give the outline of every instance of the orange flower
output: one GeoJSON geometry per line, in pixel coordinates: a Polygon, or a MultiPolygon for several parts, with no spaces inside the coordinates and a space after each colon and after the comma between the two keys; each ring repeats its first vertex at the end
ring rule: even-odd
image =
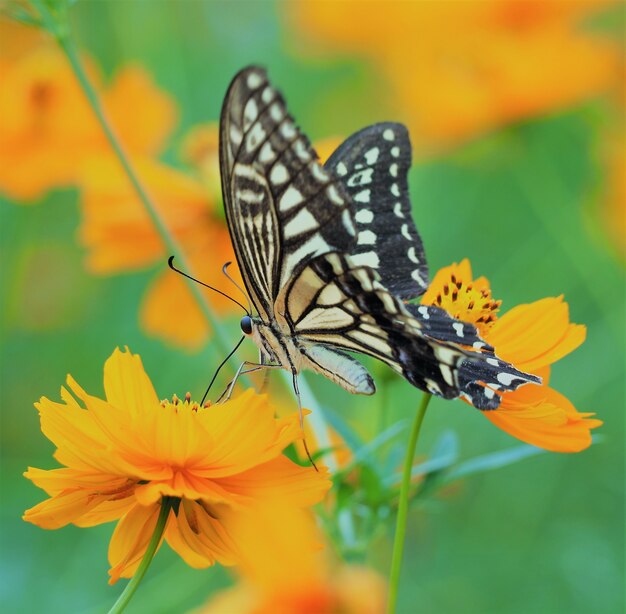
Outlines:
{"type": "MultiPolygon", "coordinates": [[[[0,189],[11,198],[20,201],[31,201],[41,198],[48,189],[72,185],[77,182],[83,160],[102,151],[109,151],[110,147],[66,59],[58,49],[50,43],[37,45],[32,49],[22,49],[11,54],[11,59],[0,62],[0,179],[0,189]]],[[[176,109],[172,100],[158,89],[142,68],[134,65],[122,69],[108,89],[102,87],[98,69],[87,59],[86,64],[90,79],[101,95],[103,104],[121,141],[129,151],[140,154],[155,154],[161,149],[176,120],[176,109]]]]}
{"type": "MultiPolygon", "coordinates": [[[[104,365],[105,400],[89,395],[68,375],[67,383],[74,396],[65,388],[61,389],[62,404],[43,398],[36,405],[40,414],[42,431],[56,446],[55,458],[65,467],[52,470],[30,469],[24,474],[51,497],[25,512],[24,520],[50,530],[70,524],[85,527],[119,519],[109,547],[111,584],[121,577],[132,577],[141,559],[156,523],[162,497],[166,496],[178,499],[167,521],[164,539],[191,567],[204,568],[218,561],[226,566],[261,559],[267,561],[266,552],[258,551],[255,533],[264,531],[263,521],[287,510],[311,523],[306,509],[320,500],[329,486],[325,471],[296,465],[280,453],[283,449],[301,436],[297,414],[277,420],[266,396],[249,391],[224,404],[201,407],[189,399],[160,402],[138,356],[116,350],[104,365]]],[[[305,551],[311,543],[299,543],[305,551]]],[[[297,534],[284,538],[297,540],[297,534]]]]}
{"type": "Polygon", "coordinates": [[[282,512],[267,514],[261,519],[265,530],[261,532],[255,531],[252,526],[241,527],[243,535],[256,544],[250,551],[271,552],[273,556],[265,558],[253,557],[241,563],[239,569],[242,579],[236,586],[212,596],[206,604],[197,610],[194,614],[216,614],[224,612],[237,612],[241,614],[352,614],[377,614],[384,610],[386,586],[384,581],[377,573],[362,567],[330,564],[324,551],[315,551],[315,538],[319,537],[311,517],[286,507],[282,512]]]}
{"type": "MultiPolygon", "coordinates": [[[[80,241],[87,249],[87,268],[94,273],[105,274],[142,269],[160,262],[161,270],[144,297],[140,318],[144,330],[169,342],[193,350],[201,348],[209,336],[209,326],[187,284],[180,276],[167,268],[168,253],[148,214],[118,162],[110,156],[101,156],[87,161],[80,179],[82,220],[79,232],[80,241]]],[[[227,280],[222,274],[222,264],[235,259],[227,229],[216,209],[216,201],[210,197],[202,183],[171,167],[143,158],[136,158],[133,162],[139,176],[145,185],[169,230],[178,242],[191,267],[190,273],[204,282],[222,288],[227,280]]],[[[233,303],[208,289],[205,293],[212,307],[222,313],[233,310],[233,303]]],[[[237,278],[236,266],[229,272],[237,278]]]]}
{"type": "Polygon", "coordinates": [[[496,355],[523,371],[540,376],[543,381],[542,385],[524,386],[513,392],[499,393],[502,397],[499,409],[482,412],[492,423],[522,441],[548,450],[562,452],[578,452],[592,444],[590,430],[602,424],[600,420],[589,418],[595,414],[578,412],[567,398],[548,386],[551,365],[578,347],[584,341],[586,330],[584,326],[570,323],[568,306],[561,297],[543,299],[530,304],[517,306],[501,317],[496,316],[501,303],[492,299],[488,281],[483,277],[473,281],[470,264],[467,259],[438,271],[421,303],[440,306],[453,316],[476,325],[484,340],[495,347],[496,355]],[[457,293],[448,291],[456,285],[457,293]]]}
{"type": "Polygon", "coordinates": [[[328,48],[371,58],[389,82],[390,92],[381,101],[393,101],[395,111],[412,128],[416,150],[430,150],[465,140],[501,125],[571,105],[606,91],[617,80],[618,48],[601,35],[588,33],[580,25],[581,19],[611,3],[583,0],[579,2],[510,0],[466,0],[462,2],[394,2],[353,0],[342,2],[305,2],[289,3],[290,28],[309,38],[306,50],[328,48]]]}

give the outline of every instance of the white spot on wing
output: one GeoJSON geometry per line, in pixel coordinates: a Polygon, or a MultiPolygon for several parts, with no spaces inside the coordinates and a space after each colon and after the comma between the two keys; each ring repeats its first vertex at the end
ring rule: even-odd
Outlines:
{"type": "Polygon", "coordinates": [[[394,182],[391,186],[390,190],[393,195],[397,197],[401,196],[400,195],[400,193],[398,185],[395,183],[394,182]]]}
{"type": "Polygon", "coordinates": [[[376,163],[379,155],[379,151],[378,147],[374,147],[365,153],[365,158],[368,165],[372,165],[376,163]]]}
{"type": "Polygon", "coordinates": [[[265,139],[266,134],[261,124],[262,123],[255,123],[249,132],[246,141],[246,149],[249,154],[254,151],[261,141],[265,139]]]}
{"type": "Polygon", "coordinates": [[[350,187],[354,187],[368,184],[372,182],[372,176],[375,169],[367,168],[353,175],[348,179],[347,184],[350,187]]]}
{"type": "Polygon", "coordinates": [[[420,271],[416,270],[412,271],[411,276],[414,280],[423,285],[424,284],[424,280],[421,275],[420,271]]]}
{"type": "Polygon", "coordinates": [[[407,254],[409,259],[413,262],[417,264],[419,264],[419,259],[417,258],[416,253],[415,247],[411,246],[408,250],[407,254]]]}
{"type": "Polygon", "coordinates": [[[389,170],[390,174],[394,177],[397,177],[398,173],[398,166],[396,163],[392,163],[390,166],[389,170]]]}
{"type": "Polygon", "coordinates": [[[289,238],[308,232],[315,229],[319,226],[312,214],[306,208],[302,208],[284,227],[284,232],[286,237],[289,238]]]}
{"type": "Polygon", "coordinates": [[[233,142],[237,145],[241,144],[242,138],[242,134],[240,130],[234,125],[231,124],[230,129],[230,137],[233,142]]]}
{"type": "Polygon", "coordinates": [[[396,202],[398,203],[395,203],[393,211],[396,216],[400,218],[405,218],[404,214],[402,210],[402,205],[400,202],[396,202]]]}
{"type": "Polygon", "coordinates": [[[448,385],[453,386],[454,384],[453,374],[451,369],[448,365],[440,364],[439,367],[444,380],[448,385]]]}
{"type": "Polygon", "coordinates": [[[243,126],[244,132],[257,118],[258,114],[258,110],[256,101],[254,98],[250,98],[245,107],[243,116],[244,120],[243,122],[243,126]]]}
{"type": "Polygon", "coordinates": [[[273,121],[278,122],[282,120],[284,116],[284,112],[280,104],[276,103],[271,106],[270,111],[270,115],[273,121]]]}
{"type": "Polygon", "coordinates": [[[284,121],[280,127],[280,132],[283,137],[287,139],[293,138],[296,134],[296,129],[294,125],[291,121],[284,121]]]}
{"type": "Polygon", "coordinates": [[[343,205],[344,201],[339,194],[338,190],[337,190],[336,186],[331,184],[327,189],[326,192],[329,198],[334,204],[339,205],[343,205]]]}
{"type": "Polygon", "coordinates": [[[260,75],[256,72],[251,72],[247,78],[247,84],[249,88],[253,90],[257,88],[261,85],[263,81],[260,75]]]}
{"type": "Polygon", "coordinates": [[[370,201],[370,189],[366,189],[359,192],[355,195],[354,194],[353,200],[356,202],[368,204],[370,201]]]}
{"type": "Polygon", "coordinates": [[[345,176],[348,172],[348,170],[346,166],[343,162],[339,162],[336,168],[336,171],[339,176],[345,176]]]}
{"type": "Polygon", "coordinates": [[[276,184],[280,184],[284,183],[289,179],[289,175],[287,169],[282,163],[278,163],[273,166],[269,178],[272,183],[276,184]]]}
{"type": "Polygon", "coordinates": [[[303,201],[302,193],[293,186],[289,186],[285,191],[281,197],[279,207],[281,211],[286,211],[299,204],[303,201]]]}
{"type": "Polygon", "coordinates": [[[452,324],[452,325],[456,333],[456,335],[462,338],[464,337],[464,326],[461,322],[456,322],[452,324]]]}
{"type": "Polygon", "coordinates": [[[428,308],[424,306],[422,306],[418,308],[418,311],[426,321],[427,320],[430,318],[430,315],[428,311],[428,308]]]}
{"type": "Polygon", "coordinates": [[[262,101],[267,104],[268,103],[273,99],[274,92],[273,92],[272,88],[268,86],[263,91],[261,97],[262,101]]]}
{"type": "Polygon", "coordinates": [[[498,373],[497,378],[498,382],[507,387],[511,385],[514,379],[517,379],[516,376],[511,374],[502,372],[503,373],[498,373]]]}
{"type": "Polygon", "coordinates": [[[389,129],[384,130],[383,134],[383,138],[388,141],[393,141],[395,137],[393,130],[389,129]]]}
{"type": "Polygon", "coordinates": [[[407,240],[412,241],[412,237],[409,232],[408,228],[408,224],[404,223],[401,227],[401,232],[402,234],[407,240]]]}
{"type": "Polygon", "coordinates": [[[400,150],[399,147],[395,146],[391,148],[391,154],[392,156],[397,158],[400,154],[400,150]]]}
{"type": "Polygon", "coordinates": [[[374,245],[376,242],[376,234],[370,230],[367,230],[359,232],[357,241],[359,245],[374,245]]]}
{"type": "Polygon", "coordinates": [[[327,172],[319,164],[315,163],[311,165],[312,174],[315,179],[322,183],[327,182],[330,178],[327,172]]]}
{"type": "Polygon", "coordinates": [[[293,143],[292,147],[294,151],[300,160],[307,162],[311,160],[312,156],[308,150],[304,140],[302,139],[298,139],[293,143]]]}
{"type": "Polygon", "coordinates": [[[372,211],[368,209],[361,209],[356,212],[355,218],[358,223],[364,224],[368,224],[373,221],[374,215],[372,211]]]}
{"type": "Polygon", "coordinates": [[[356,235],[356,230],[353,222],[351,216],[350,211],[347,207],[342,213],[342,222],[348,233],[352,236],[356,235]]]}
{"type": "Polygon", "coordinates": [[[275,153],[269,141],[262,146],[259,155],[259,162],[264,163],[268,163],[272,161],[275,157],[275,153]]]}
{"type": "Polygon", "coordinates": [[[351,260],[354,264],[368,266],[374,268],[378,268],[380,264],[380,260],[378,254],[373,251],[357,254],[351,256],[351,260]]]}

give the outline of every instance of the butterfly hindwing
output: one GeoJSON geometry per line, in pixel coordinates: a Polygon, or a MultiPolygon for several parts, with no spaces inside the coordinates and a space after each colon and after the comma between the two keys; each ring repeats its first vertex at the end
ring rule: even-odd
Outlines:
{"type": "Polygon", "coordinates": [[[447,398],[453,398],[463,393],[483,410],[499,400],[495,393],[476,383],[477,379],[487,383],[494,382],[497,390],[511,390],[533,379],[494,357],[492,353],[485,355],[470,349],[480,347],[489,348],[483,343],[472,325],[453,319],[444,311],[435,307],[425,307],[411,314],[404,304],[384,287],[378,274],[370,268],[354,264],[351,258],[337,253],[329,253],[313,259],[294,279],[286,291],[286,318],[294,334],[301,340],[305,357],[315,344],[370,355],[388,364],[416,387],[447,398]]]}
{"type": "Polygon", "coordinates": [[[407,176],[411,163],[411,147],[407,130],[402,124],[387,122],[370,126],[354,134],[338,147],[325,164],[325,168],[341,179],[353,202],[357,232],[357,243],[350,255],[354,263],[370,266],[378,271],[382,282],[393,294],[405,299],[413,298],[423,294],[428,284],[428,270],[422,243],[414,223],[409,195],[407,176]]]}
{"type": "Polygon", "coordinates": [[[356,232],[349,197],[340,181],[322,167],[308,140],[300,131],[287,111],[283,98],[269,83],[264,69],[250,67],[240,72],[233,80],[224,101],[220,126],[220,159],[223,191],[227,221],[246,286],[259,313],[267,321],[272,320],[274,300],[297,266],[303,266],[313,256],[336,250],[350,250],[354,244],[356,232]]]}

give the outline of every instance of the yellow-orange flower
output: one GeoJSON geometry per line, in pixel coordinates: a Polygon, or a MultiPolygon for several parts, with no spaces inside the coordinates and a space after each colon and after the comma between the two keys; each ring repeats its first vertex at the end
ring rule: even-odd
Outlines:
{"type": "Polygon", "coordinates": [[[43,398],[36,404],[40,414],[42,432],[56,445],[55,459],[65,467],[52,470],[30,469],[24,474],[51,497],[25,512],[24,519],[43,528],[54,529],[71,523],[84,527],[119,519],[109,547],[111,582],[133,575],[144,553],[155,526],[162,496],[174,497],[177,501],[167,520],[164,539],[191,567],[203,568],[218,562],[229,565],[268,558],[256,549],[255,532],[263,532],[261,521],[288,510],[312,523],[306,509],[320,500],[329,486],[325,471],[296,465],[281,454],[282,450],[301,436],[297,414],[277,420],[267,397],[248,391],[232,401],[202,408],[188,399],[160,402],[138,356],[116,350],[104,365],[105,400],[88,394],[68,375],[68,389],[61,388],[62,404],[43,398]]]}
{"type": "Polygon", "coordinates": [[[580,20],[612,2],[546,0],[542,3],[523,0],[465,0],[461,2],[397,2],[353,0],[341,2],[287,2],[290,29],[298,33],[298,41],[306,40],[306,53],[323,53],[327,49],[369,57],[389,83],[389,94],[378,99],[388,105],[411,127],[416,151],[430,150],[455,143],[513,121],[562,108],[606,91],[617,80],[618,47],[600,33],[585,31],[580,20]]]}
{"type": "MultiPolygon", "coordinates": [[[[200,348],[208,339],[210,328],[186,282],[167,267],[168,253],[145,208],[118,162],[110,156],[91,157],[85,164],[80,180],[82,220],[79,231],[80,242],[87,248],[86,263],[88,270],[101,275],[142,269],[160,263],[162,268],[148,288],[141,307],[140,322],[145,331],[178,346],[193,350],[200,348]]],[[[203,183],[167,165],[144,158],[135,158],[133,162],[137,172],[169,230],[178,242],[195,277],[215,287],[223,288],[230,283],[222,274],[223,263],[236,260],[228,233],[215,199],[211,197],[203,183]]],[[[220,313],[231,311],[234,304],[216,293],[201,289],[212,307],[220,313]]],[[[229,272],[237,279],[238,271],[234,265],[229,272]]]]}
{"type": "MultiPolygon", "coordinates": [[[[35,201],[49,189],[73,185],[77,182],[84,160],[92,155],[110,151],[110,146],[69,65],[68,61],[52,42],[12,49],[7,57],[0,56],[0,190],[16,201],[35,201]]],[[[121,70],[108,87],[104,87],[97,67],[90,60],[85,59],[88,75],[101,97],[103,105],[122,144],[132,153],[153,155],[160,151],[175,124],[177,111],[170,97],[158,89],[144,69],[137,65],[129,65],[121,70]]]]}
{"type": "Polygon", "coordinates": [[[254,531],[252,527],[241,527],[242,531],[255,545],[252,551],[271,552],[272,556],[265,559],[253,557],[241,563],[238,569],[242,578],[236,586],[212,596],[206,604],[197,610],[194,614],[216,614],[224,612],[236,612],[244,614],[377,614],[384,610],[386,587],[385,581],[372,570],[357,566],[338,565],[328,560],[328,551],[314,548],[316,541],[320,541],[318,533],[310,517],[292,508],[286,508],[280,512],[262,517],[264,532],[254,531]],[[301,544],[309,544],[305,549],[301,544]]]}
{"type": "Polygon", "coordinates": [[[495,347],[496,354],[521,370],[542,377],[542,385],[524,386],[515,391],[502,393],[500,406],[495,410],[482,412],[492,423],[522,441],[548,450],[562,452],[578,452],[592,444],[590,430],[602,424],[600,420],[589,418],[595,414],[578,412],[567,398],[548,385],[551,365],[575,349],[584,341],[586,330],[584,326],[570,323],[568,306],[561,297],[543,299],[530,304],[516,306],[501,317],[496,316],[501,302],[492,300],[488,281],[483,277],[473,281],[470,264],[467,259],[438,271],[421,303],[440,306],[455,317],[475,324],[484,340],[495,347]]]}

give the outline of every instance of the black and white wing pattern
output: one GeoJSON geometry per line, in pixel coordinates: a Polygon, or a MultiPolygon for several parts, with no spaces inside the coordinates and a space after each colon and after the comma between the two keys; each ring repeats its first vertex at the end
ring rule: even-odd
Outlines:
{"type": "Polygon", "coordinates": [[[354,134],[338,147],[325,164],[325,168],[343,180],[343,184],[352,199],[357,229],[357,243],[350,255],[353,263],[370,266],[379,272],[382,284],[391,292],[402,299],[412,299],[424,293],[428,285],[428,269],[421,240],[413,220],[407,177],[411,164],[411,147],[407,129],[399,123],[385,122],[367,127],[354,134]]]}
{"type": "Polygon", "coordinates": [[[480,409],[494,409],[499,403],[498,391],[513,390],[523,383],[539,381],[500,360],[478,336],[475,326],[455,320],[437,307],[406,305],[404,301],[422,294],[427,286],[427,267],[421,241],[413,222],[406,178],[411,159],[409,137],[404,126],[392,123],[378,124],[351,136],[322,167],[308,140],[296,126],[281,95],[271,86],[263,69],[252,66],[240,72],[231,83],[223,105],[220,126],[220,164],[225,211],[240,270],[258,317],[246,318],[245,333],[251,335],[260,350],[262,363],[275,362],[295,375],[305,367],[323,374],[353,393],[371,394],[376,389],[366,368],[345,352],[363,353],[384,361],[418,388],[450,399],[462,395],[480,409]]]}
{"type": "MultiPolygon", "coordinates": [[[[525,383],[540,382],[538,378],[521,372],[496,357],[492,348],[482,341],[473,325],[453,319],[443,309],[427,306],[407,306],[385,288],[379,275],[370,267],[353,264],[351,257],[335,253],[328,253],[315,258],[295,276],[286,290],[285,303],[287,320],[301,344],[301,350],[305,359],[312,357],[317,364],[309,365],[313,370],[323,372],[319,363],[319,346],[370,355],[386,363],[418,388],[446,398],[453,398],[462,395],[480,410],[494,409],[500,404],[496,391],[512,390],[525,383]]],[[[356,389],[364,374],[355,369],[354,365],[345,364],[344,379],[361,378],[353,383],[356,389]]]]}
{"type": "Polygon", "coordinates": [[[334,250],[351,251],[354,244],[356,231],[349,197],[341,182],[322,167],[308,140],[300,131],[287,111],[283,97],[269,83],[264,69],[250,67],[240,72],[233,80],[224,100],[220,124],[220,166],[225,210],[229,229],[245,284],[255,308],[266,323],[274,319],[274,302],[280,289],[290,278],[296,266],[305,264],[312,257],[334,250]]]}

